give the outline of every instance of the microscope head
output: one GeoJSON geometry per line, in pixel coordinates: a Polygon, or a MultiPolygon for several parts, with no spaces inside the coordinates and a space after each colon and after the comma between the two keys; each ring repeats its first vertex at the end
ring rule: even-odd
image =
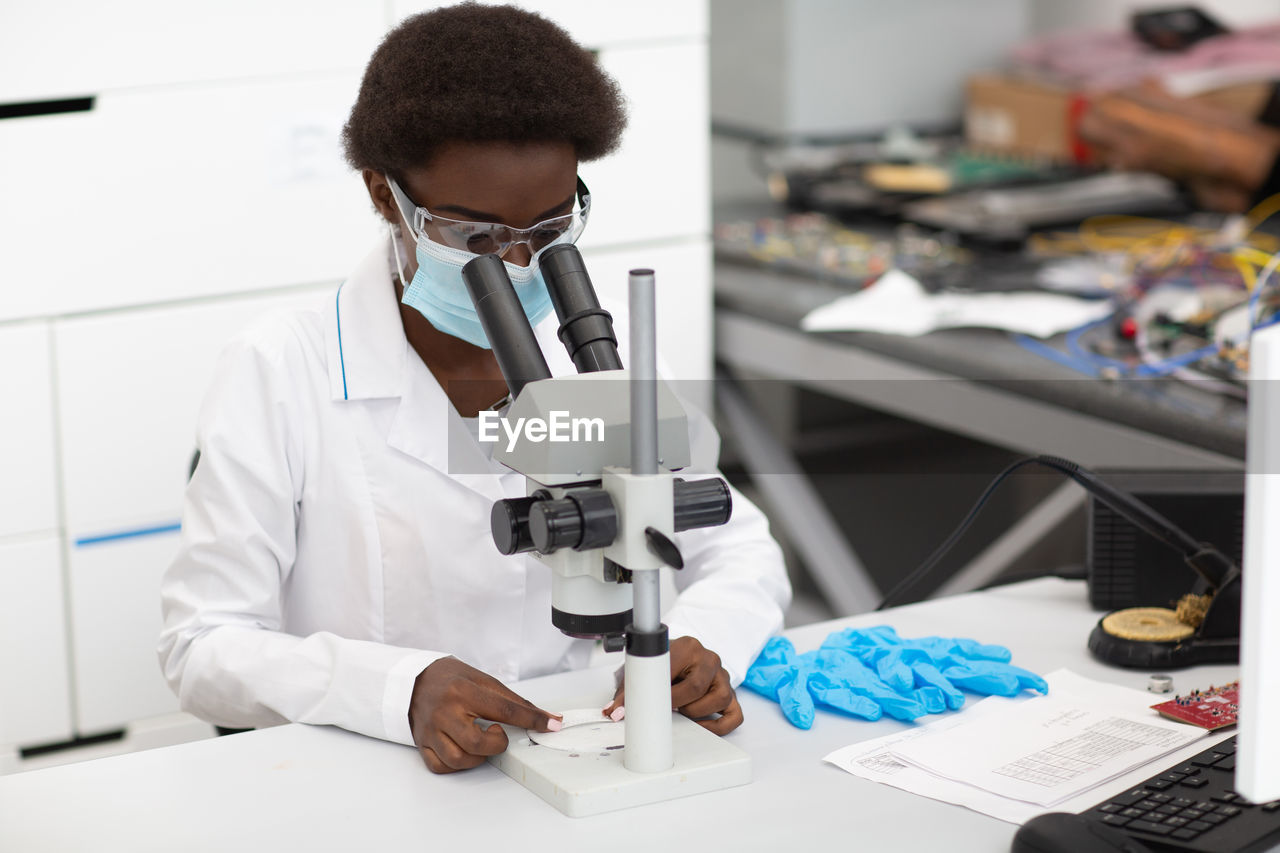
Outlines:
{"type": "MultiPolygon", "coordinates": [[[[562,487],[598,483],[606,467],[627,467],[630,459],[631,433],[629,373],[621,370],[573,375],[528,383],[501,418],[507,423],[499,431],[497,413],[487,413],[481,424],[482,438],[496,440],[493,458],[530,479],[540,487],[562,487]]],[[[673,472],[691,464],[687,416],[679,400],[665,384],[657,383],[659,460],[662,467],[673,472]]]]}
{"type": "Polygon", "coordinates": [[[501,554],[530,553],[552,570],[552,623],[563,632],[574,637],[604,638],[606,650],[618,650],[632,622],[632,572],[651,573],[665,564],[679,569],[683,562],[671,537],[680,530],[726,523],[732,508],[727,484],[717,478],[690,482],[672,479],[670,472],[691,464],[687,416],[677,397],[653,372],[651,316],[648,367],[639,377],[621,369],[610,313],[601,309],[579,253],[571,244],[546,249],[539,260],[560,324],[559,335],[579,374],[552,378],[500,258],[485,255],[465,265],[462,274],[514,401],[504,414],[482,413],[479,439],[496,442],[493,458],[527,477],[527,497],[498,501],[491,510],[491,533],[501,554]],[[648,459],[644,471],[636,467],[637,458],[648,459]]]}

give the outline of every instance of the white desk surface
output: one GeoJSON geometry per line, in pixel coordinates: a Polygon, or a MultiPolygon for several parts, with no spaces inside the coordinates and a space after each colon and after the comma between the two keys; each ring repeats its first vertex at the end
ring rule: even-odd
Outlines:
{"type": "MultiPolygon", "coordinates": [[[[807,733],[785,722],[776,704],[742,689],[745,724],[728,737],[753,756],[754,782],[748,786],[589,818],[569,819],[488,765],[460,774],[439,777],[427,771],[416,750],[331,728],[292,725],[0,778],[0,852],[139,851],[300,851],[495,850],[745,850],[800,851],[821,849],[1007,851],[1016,827],[973,812],[854,777],[820,760],[837,747],[889,733],[903,724],[890,720],[868,723],[821,711],[807,733]]],[[[902,636],[967,636],[1012,648],[1014,663],[1042,674],[1066,666],[1084,676],[1144,689],[1148,673],[1107,668],[1091,659],[1084,644],[1099,615],[1088,608],[1084,583],[1046,579],[793,629],[788,634],[801,652],[816,647],[830,631],[849,625],[892,624],[902,636]]],[[[602,704],[611,694],[612,666],[530,680],[516,689],[554,708],[556,695],[582,695],[599,687],[602,704]]],[[[1216,666],[1173,673],[1179,691],[1236,678],[1236,667],[1216,666]]]]}

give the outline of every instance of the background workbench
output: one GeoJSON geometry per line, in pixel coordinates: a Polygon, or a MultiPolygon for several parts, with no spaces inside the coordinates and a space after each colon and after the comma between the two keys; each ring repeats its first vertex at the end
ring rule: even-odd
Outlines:
{"type": "MultiPolygon", "coordinates": [[[[1013,456],[975,461],[964,496],[952,502],[931,529],[930,501],[953,485],[940,470],[932,484],[918,480],[919,505],[885,514],[884,523],[863,536],[883,540],[899,565],[871,572],[849,530],[849,513],[877,511],[859,491],[857,463],[833,472],[827,447],[816,471],[799,460],[808,442],[787,412],[801,388],[919,425],[1016,454],[1061,456],[1098,471],[1182,472],[1238,472],[1244,468],[1245,402],[1213,392],[1200,385],[1168,379],[1104,379],[1083,374],[1024,349],[1005,331],[955,328],[915,337],[859,332],[806,332],[799,323],[808,312],[852,291],[845,284],[719,260],[715,269],[715,351],[722,378],[716,386],[721,428],[777,530],[791,546],[834,615],[862,612],[878,604],[888,582],[914,567],[960,518],[982,487],[1013,456]],[[848,474],[847,502],[823,493],[814,474],[848,474]],[[922,538],[927,545],[910,556],[904,546],[922,538]]],[[[975,589],[997,578],[1071,520],[1073,545],[1083,557],[1082,489],[1063,480],[1043,487],[1038,501],[1006,508],[1009,519],[989,510],[980,521],[995,522],[991,541],[936,587],[937,595],[975,589]]],[[[896,459],[877,458],[866,473],[928,474],[902,454],[896,459]]],[[[954,448],[948,457],[962,458],[965,448],[954,448]]]]}

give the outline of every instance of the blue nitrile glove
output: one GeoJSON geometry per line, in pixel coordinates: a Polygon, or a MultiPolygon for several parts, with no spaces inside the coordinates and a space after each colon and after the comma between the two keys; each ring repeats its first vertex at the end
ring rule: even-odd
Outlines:
{"type": "Polygon", "coordinates": [[[812,655],[815,669],[828,675],[839,684],[854,693],[875,702],[885,714],[895,719],[910,721],[926,714],[938,712],[944,709],[943,698],[935,691],[916,691],[913,686],[900,692],[866,666],[856,657],[841,649],[823,648],[800,656],[802,661],[812,655]]]}
{"type": "Polygon", "coordinates": [[[953,711],[963,706],[966,698],[938,669],[928,655],[905,645],[893,629],[886,626],[879,626],[867,629],[848,629],[828,635],[821,648],[827,651],[840,651],[856,658],[867,666],[873,668],[881,680],[899,694],[907,694],[919,689],[930,688],[930,713],[940,703],[953,711]]]}
{"type": "Polygon", "coordinates": [[[1042,678],[1024,669],[1010,665],[1011,653],[1005,647],[982,644],[970,639],[932,637],[904,640],[889,626],[877,626],[869,629],[849,629],[829,635],[822,646],[846,650],[876,670],[883,680],[901,692],[911,686],[933,686],[943,693],[948,707],[954,710],[964,705],[965,698],[958,688],[985,695],[1013,696],[1028,688],[1047,694],[1048,686],[1042,678]]]}
{"type": "MultiPolygon", "coordinates": [[[[920,639],[903,641],[905,648],[929,659],[952,684],[975,693],[987,695],[1013,696],[1025,689],[1032,689],[1044,694],[1048,692],[1048,685],[1040,676],[1010,664],[1011,654],[1008,649],[1001,646],[981,644],[973,640],[964,638],[948,639],[937,637],[928,637],[920,639]]],[[[904,651],[904,655],[911,655],[911,651],[904,651]]]]}
{"type": "Polygon", "coordinates": [[[839,711],[871,721],[879,719],[883,713],[881,705],[875,701],[857,693],[843,682],[824,672],[819,671],[808,674],[808,690],[816,702],[839,711]]]}
{"type": "Polygon", "coordinates": [[[812,727],[815,714],[813,698],[810,694],[808,682],[809,673],[801,664],[790,640],[783,637],[771,637],[756,660],[747,671],[743,685],[779,703],[785,716],[793,725],[806,730],[812,727]]]}
{"type": "Polygon", "coordinates": [[[883,713],[901,720],[913,720],[926,714],[941,711],[945,706],[941,694],[933,689],[913,690],[904,695],[895,692],[856,658],[840,650],[820,650],[797,655],[791,642],[782,636],[770,639],[747,673],[743,685],[779,703],[786,718],[796,726],[805,729],[812,727],[815,714],[815,703],[869,720],[879,719],[883,713]]]}
{"type": "Polygon", "coordinates": [[[780,703],[785,718],[804,730],[813,726],[816,704],[873,721],[883,715],[910,722],[924,715],[962,707],[966,701],[962,689],[981,694],[1012,696],[1028,688],[1047,693],[1047,683],[1036,674],[1009,664],[1011,653],[1003,647],[980,644],[974,640],[931,637],[904,640],[889,626],[864,629],[848,629],[830,634],[818,650],[798,655],[788,639],[772,637],[747,673],[744,685],[780,703]]]}

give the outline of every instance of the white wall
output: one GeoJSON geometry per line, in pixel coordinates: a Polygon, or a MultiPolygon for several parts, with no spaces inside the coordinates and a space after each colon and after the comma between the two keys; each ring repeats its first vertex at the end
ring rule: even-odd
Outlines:
{"type": "MultiPolygon", "coordinates": [[[[387,29],[408,14],[444,3],[418,0],[235,0],[198,6],[149,0],[8,4],[0,28],[0,105],[92,95],[93,110],[0,120],[0,445],[0,773],[18,749],[168,716],[177,703],[161,680],[154,650],[159,625],[157,579],[172,556],[198,405],[218,350],[237,329],[266,310],[311,301],[331,292],[383,231],[360,180],[341,161],[338,139],[368,57],[387,29]]],[[[659,272],[659,347],[679,378],[707,378],[711,373],[707,40],[706,2],[679,0],[618,4],[579,0],[523,2],[566,26],[618,78],[633,118],[619,153],[582,169],[594,193],[593,216],[581,245],[605,297],[625,297],[626,270],[649,265],[659,272]]]]}
{"type": "Polygon", "coordinates": [[[965,0],[961,2],[937,2],[933,0],[896,0],[891,3],[868,0],[792,0],[789,17],[786,129],[816,135],[877,130],[896,123],[940,123],[960,115],[964,78],[975,69],[999,67],[1008,46],[1027,32],[1027,11],[1023,0],[965,0]]]}

